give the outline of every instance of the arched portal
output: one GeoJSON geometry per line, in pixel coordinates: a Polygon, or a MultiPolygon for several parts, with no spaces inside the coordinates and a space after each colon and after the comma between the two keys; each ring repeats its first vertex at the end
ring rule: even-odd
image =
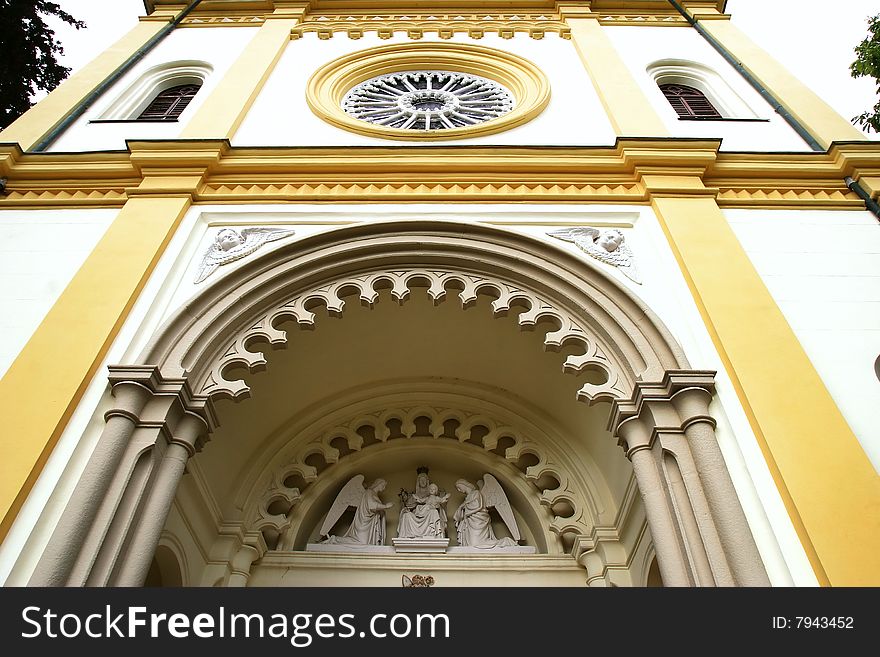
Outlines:
{"type": "MultiPolygon", "coordinates": [[[[108,413],[105,432],[35,574],[33,583],[134,585],[143,582],[187,463],[219,517],[219,539],[228,553],[224,582],[245,585],[254,569],[308,569],[297,550],[316,539],[315,524],[347,477],[357,473],[401,479],[420,460],[432,460],[452,485],[456,472],[475,478],[488,471],[501,481],[539,562],[556,554],[587,569],[587,582],[607,581],[609,569],[628,560],[621,537],[637,488],[666,585],[766,584],[766,576],[718,448],[708,405],[713,393],[713,373],[691,369],[676,342],[648,308],[591,264],[548,244],[492,227],[436,221],[408,221],[355,226],[302,239],[247,262],[201,293],[159,331],[136,364],[110,368],[117,409],[108,413]]],[[[528,569],[526,556],[510,567],[528,569]]],[[[457,562],[458,572],[475,562],[457,562]]]]}

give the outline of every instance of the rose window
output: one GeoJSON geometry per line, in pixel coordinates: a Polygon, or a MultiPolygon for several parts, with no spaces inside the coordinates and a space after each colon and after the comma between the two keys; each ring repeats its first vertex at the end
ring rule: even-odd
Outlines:
{"type": "Polygon", "coordinates": [[[514,106],[514,97],[510,91],[496,82],[476,75],[445,71],[408,71],[378,76],[362,82],[350,90],[342,100],[342,107],[346,113],[360,120],[386,127],[418,131],[431,131],[467,127],[485,122],[510,112],[514,106]]]}

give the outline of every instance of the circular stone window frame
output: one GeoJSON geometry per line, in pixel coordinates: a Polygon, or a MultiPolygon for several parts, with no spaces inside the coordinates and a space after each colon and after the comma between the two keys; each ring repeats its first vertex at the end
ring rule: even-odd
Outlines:
{"type": "Polygon", "coordinates": [[[538,67],[523,58],[501,50],[468,44],[432,43],[412,43],[387,45],[352,53],[332,61],[318,69],[310,78],[307,88],[307,102],[314,114],[332,125],[357,134],[388,139],[412,141],[444,141],[489,135],[508,130],[528,122],[542,112],[550,100],[550,84],[538,67]],[[376,125],[353,117],[342,108],[343,97],[356,85],[376,77],[389,74],[425,70],[437,70],[466,73],[489,79],[503,86],[514,95],[515,107],[503,115],[475,125],[441,130],[421,131],[376,125]]]}

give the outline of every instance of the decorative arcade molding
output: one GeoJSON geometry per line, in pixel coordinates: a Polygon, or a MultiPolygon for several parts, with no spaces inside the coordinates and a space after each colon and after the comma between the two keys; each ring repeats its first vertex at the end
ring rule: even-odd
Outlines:
{"type": "Polygon", "coordinates": [[[413,406],[389,408],[356,416],[326,429],[304,444],[299,442],[275,459],[268,484],[261,479],[246,507],[243,529],[245,533],[270,531],[280,535],[290,526],[292,508],[299,504],[306,490],[322,473],[307,461],[318,457],[326,467],[373,446],[384,444],[391,440],[411,440],[421,438],[469,443],[507,461],[519,470],[532,487],[540,505],[548,509],[553,518],[548,529],[556,535],[571,534],[576,541],[591,536],[598,515],[594,499],[596,493],[577,485],[576,478],[563,463],[565,456],[555,453],[553,446],[525,435],[521,429],[486,414],[418,404],[413,406]],[[365,434],[374,436],[372,444],[366,445],[365,434]],[[287,485],[293,479],[300,481],[298,486],[287,485]],[[529,465],[529,456],[537,461],[529,465]]]}
{"type": "Polygon", "coordinates": [[[265,369],[268,362],[262,352],[252,352],[246,346],[259,340],[267,341],[275,349],[288,343],[288,333],[275,327],[283,321],[292,320],[301,328],[314,328],[316,314],[311,310],[322,305],[332,316],[342,316],[346,302],[343,297],[355,294],[362,304],[372,307],[379,297],[379,288],[390,286],[392,299],[403,304],[413,289],[427,284],[427,293],[437,305],[446,299],[448,290],[456,290],[463,310],[474,303],[479,295],[491,296],[493,315],[504,316],[515,306],[523,306],[527,309],[518,315],[518,323],[522,330],[532,330],[543,320],[552,320],[558,328],[547,333],[543,341],[547,351],[558,351],[561,347],[575,345],[583,350],[581,354],[567,356],[564,366],[566,372],[600,371],[605,380],[602,384],[585,383],[578,393],[578,399],[591,403],[625,398],[628,377],[573,318],[541,297],[502,280],[464,271],[448,270],[409,269],[394,271],[380,271],[335,281],[312,289],[284,301],[235,336],[199,387],[199,395],[235,399],[249,396],[250,389],[242,379],[226,379],[225,371],[241,365],[253,371],[265,369]]]}

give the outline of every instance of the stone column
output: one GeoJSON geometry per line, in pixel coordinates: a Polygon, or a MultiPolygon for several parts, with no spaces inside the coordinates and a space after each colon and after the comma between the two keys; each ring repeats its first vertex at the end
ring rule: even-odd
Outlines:
{"type": "Polygon", "coordinates": [[[672,507],[652,449],[652,436],[647,426],[639,420],[633,418],[620,425],[617,431],[627,445],[627,455],[632,463],[635,475],[645,508],[648,523],[654,543],[659,568],[666,586],[693,586],[694,582],[682,544],[672,507]]]}
{"type": "Polygon", "coordinates": [[[768,578],[714,435],[715,422],[707,412],[714,390],[714,372],[697,370],[668,370],[660,382],[638,382],[630,400],[615,401],[610,425],[626,445],[647,508],[650,496],[653,507],[646,509],[664,582],[668,583],[666,567],[669,538],[677,539],[682,555],[690,557],[686,562],[694,584],[713,586],[750,585],[769,585],[768,578]],[[666,533],[671,526],[675,534],[658,535],[654,528],[658,523],[666,533]],[[662,453],[647,452],[644,446],[656,443],[662,453]],[[672,507],[667,495],[677,498],[677,506],[672,507]],[[656,493],[645,489],[645,485],[656,487],[656,493]],[[672,459],[665,470],[663,458],[672,459]]]}
{"type": "Polygon", "coordinates": [[[205,421],[195,414],[187,412],[178,424],[159,462],[144,503],[129,537],[127,548],[112,582],[115,586],[141,586],[146,577],[188,460],[199,449],[207,428],[205,421]]]}
{"type": "Polygon", "coordinates": [[[715,422],[709,414],[708,407],[713,394],[705,388],[689,387],[675,394],[672,400],[681,419],[687,441],[711,512],[726,555],[738,584],[746,586],[770,586],[770,581],[762,565],[762,561],[724,460],[715,435],[715,422]]]}
{"type": "Polygon", "coordinates": [[[250,572],[253,562],[262,556],[260,549],[248,544],[244,544],[239,549],[236,554],[230,562],[231,572],[228,579],[227,586],[232,588],[237,587],[245,587],[250,577],[250,572]]]}
{"type": "Polygon", "coordinates": [[[138,423],[138,417],[151,397],[152,391],[141,382],[127,380],[114,383],[112,390],[117,405],[105,414],[106,425],[38,564],[29,582],[30,586],[62,586],[66,584],[83,542],[92,524],[126,447],[133,434],[138,423]]]}

